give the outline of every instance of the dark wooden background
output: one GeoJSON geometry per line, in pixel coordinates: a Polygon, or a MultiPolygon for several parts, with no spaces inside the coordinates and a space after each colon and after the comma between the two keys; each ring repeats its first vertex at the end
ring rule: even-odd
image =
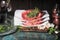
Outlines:
{"type": "Polygon", "coordinates": [[[48,10],[52,9],[57,2],[56,0],[11,0],[11,3],[13,7],[15,10],[18,9],[30,9],[36,7],[40,8],[38,9],[43,9],[48,10]]]}
{"type": "MultiPolygon", "coordinates": [[[[13,9],[13,10],[22,9],[31,9],[35,7],[37,7],[42,10],[46,9],[44,10],[50,10],[51,11],[54,7],[57,2],[59,5],[60,1],[58,0],[11,0],[10,4],[12,5],[13,9]]],[[[1,3],[1,0],[0,1],[1,3]]]]}

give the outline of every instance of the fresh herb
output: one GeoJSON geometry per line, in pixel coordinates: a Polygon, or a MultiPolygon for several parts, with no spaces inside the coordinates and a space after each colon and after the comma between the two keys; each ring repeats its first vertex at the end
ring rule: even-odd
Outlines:
{"type": "Polygon", "coordinates": [[[17,28],[20,29],[23,27],[18,25],[17,28]]]}
{"type": "Polygon", "coordinates": [[[5,32],[6,32],[12,29],[12,27],[10,26],[0,25],[0,33],[5,32]]]}
{"type": "Polygon", "coordinates": [[[0,32],[4,32],[5,30],[4,29],[6,28],[3,28],[3,25],[0,25],[0,32]]]}
{"type": "Polygon", "coordinates": [[[50,27],[49,30],[49,34],[52,34],[56,29],[54,27],[50,27]]]}
{"type": "Polygon", "coordinates": [[[39,11],[39,10],[40,9],[36,8],[29,13],[26,15],[30,18],[35,17],[38,15],[39,11]]]}

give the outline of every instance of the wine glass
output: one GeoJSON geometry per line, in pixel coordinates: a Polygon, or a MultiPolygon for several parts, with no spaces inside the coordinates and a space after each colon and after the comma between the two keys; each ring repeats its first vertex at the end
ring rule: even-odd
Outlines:
{"type": "Polygon", "coordinates": [[[59,24],[59,20],[58,11],[57,12],[55,8],[53,12],[54,13],[53,16],[53,23],[57,26],[55,28],[57,29],[59,24]]]}

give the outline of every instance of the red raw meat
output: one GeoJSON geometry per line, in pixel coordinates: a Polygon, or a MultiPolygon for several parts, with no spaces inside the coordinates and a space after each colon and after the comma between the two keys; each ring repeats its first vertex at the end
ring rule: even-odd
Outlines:
{"type": "Polygon", "coordinates": [[[39,24],[43,23],[42,22],[42,17],[41,19],[42,13],[40,13],[36,16],[38,17],[29,18],[27,15],[28,13],[32,11],[33,10],[26,10],[26,11],[22,13],[22,16],[23,20],[26,20],[25,24],[24,22],[23,25],[27,26],[31,26],[39,24]]]}

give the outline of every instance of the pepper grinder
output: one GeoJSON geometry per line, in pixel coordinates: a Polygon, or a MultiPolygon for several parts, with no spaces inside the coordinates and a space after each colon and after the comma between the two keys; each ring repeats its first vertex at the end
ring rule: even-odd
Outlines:
{"type": "Polygon", "coordinates": [[[8,25],[7,18],[8,20],[9,12],[11,12],[11,9],[12,11],[10,4],[9,6],[10,1],[9,0],[7,1],[2,0],[1,3],[1,13],[4,18],[0,17],[3,19],[3,23],[4,25],[8,25]]]}
{"type": "Polygon", "coordinates": [[[3,20],[3,24],[7,23],[6,22],[7,16],[7,12],[6,1],[2,0],[1,3],[1,14],[0,12],[1,16],[2,21],[3,20]],[[3,18],[3,17],[4,17],[5,18],[3,18]]]}

